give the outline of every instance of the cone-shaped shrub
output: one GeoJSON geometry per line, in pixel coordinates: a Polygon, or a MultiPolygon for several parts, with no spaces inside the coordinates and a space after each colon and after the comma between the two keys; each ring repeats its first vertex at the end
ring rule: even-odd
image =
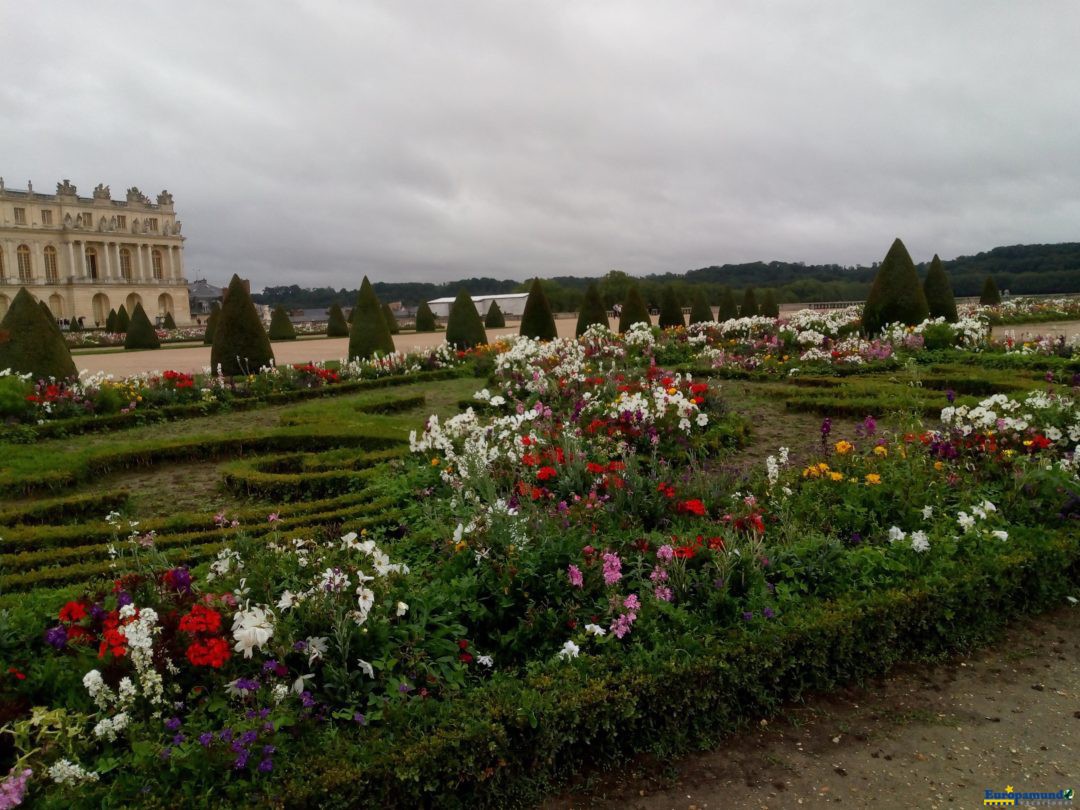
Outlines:
{"type": "Polygon", "coordinates": [[[759,310],[754,290],[751,286],[745,290],[740,311],[740,317],[752,317],[759,315],[759,310]]]}
{"type": "Polygon", "coordinates": [[[712,310],[708,300],[708,295],[705,288],[699,286],[694,288],[691,300],[690,325],[701,323],[706,323],[714,321],[712,310]]]}
{"type": "Polygon", "coordinates": [[[1001,304],[1001,297],[996,284],[992,276],[988,276],[985,280],[980,297],[980,304],[986,306],[995,306],[1001,304]]]}
{"type": "Polygon", "coordinates": [[[722,292],[719,304],[717,318],[719,322],[735,319],[739,317],[738,307],[733,292],[731,288],[725,287],[722,292]]]}
{"type": "Polygon", "coordinates": [[[591,325],[598,324],[609,327],[608,313],[600,294],[599,289],[596,283],[590,283],[586,291],[579,314],[576,327],[576,335],[580,338],[591,325]]]}
{"type": "Polygon", "coordinates": [[[537,277],[532,283],[522,316],[520,328],[520,335],[543,340],[554,340],[557,336],[557,331],[549,302],[544,294],[541,282],[537,277]]]}
{"type": "Polygon", "coordinates": [[[450,310],[446,331],[446,342],[459,349],[465,350],[487,343],[487,337],[485,328],[474,303],[467,290],[462,289],[458,294],[450,310]]]}
{"type": "Polygon", "coordinates": [[[492,302],[486,314],[484,321],[486,328],[504,328],[506,325],[505,317],[496,300],[492,302]]]}
{"type": "Polygon", "coordinates": [[[25,288],[20,288],[0,325],[0,369],[8,369],[21,374],[31,373],[35,379],[51,377],[65,379],[77,375],[76,367],[65,341],[50,316],[46,315],[25,288]]]}
{"type": "Polygon", "coordinates": [[[918,324],[927,318],[929,311],[923,288],[912,260],[901,240],[897,238],[890,248],[879,268],[864,307],[863,320],[864,331],[872,336],[877,334],[889,323],[918,324]]]}
{"type": "Polygon", "coordinates": [[[661,303],[658,323],[661,328],[670,328],[680,326],[686,326],[680,303],[674,287],[669,284],[664,287],[661,296],[661,303]]]}
{"type": "Polygon", "coordinates": [[[215,325],[211,356],[211,368],[214,373],[220,364],[222,374],[229,376],[253,373],[272,363],[274,356],[266,331],[252,301],[246,285],[235,273],[231,280],[215,325]]]}
{"type": "Polygon", "coordinates": [[[172,312],[166,312],[166,313],[163,319],[163,328],[169,330],[176,330],[177,326],[174,318],[172,312]]]}
{"type": "Polygon", "coordinates": [[[126,335],[124,345],[125,349],[160,349],[160,343],[154,327],[150,322],[141,303],[136,303],[126,335]]]}
{"type": "Polygon", "coordinates": [[[651,319],[644,301],[636,284],[632,283],[629,287],[621,311],[618,328],[620,333],[626,332],[634,323],[644,323],[651,326],[651,319]]]}
{"type": "Polygon", "coordinates": [[[75,317],[70,319],[68,328],[70,332],[79,332],[83,330],[83,326],[79,318],[75,317]]]}
{"type": "Polygon", "coordinates": [[[415,318],[415,332],[432,332],[436,331],[436,319],[427,302],[423,301],[418,307],[415,318]]]}
{"type": "Polygon", "coordinates": [[[390,308],[388,304],[381,304],[381,310],[388,329],[391,335],[398,334],[400,331],[400,327],[396,316],[390,308]]]}
{"type": "Polygon", "coordinates": [[[327,337],[347,337],[349,334],[349,326],[339,305],[335,301],[330,307],[328,312],[327,337]]]}
{"type": "Polygon", "coordinates": [[[958,321],[958,313],[952,288],[939,256],[935,254],[931,262],[923,287],[928,306],[929,317],[933,318],[944,317],[947,322],[954,323],[958,321]]]}
{"type": "Polygon", "coordinates": [[[114,333],[118,331],[118,316],[115,309],[110,309],[109,313],[106,319],[105,328],[107,332],[114,333]]]}
{"type": "Polygon", "coordinates": [[[767,288],[763,301],[761,305],[761,310],[760,314],[765,317],[775,318],[779,318],[779,305],[776,299],[775,294],[772,288],[767,288]]]}
{"type": "Polygon", "coordinates": [[[119,333],[126,333],[129,327],[130,321],[129,314],[125,306],[122,305],[117,308],[117,327],[116,331],[119,333]]]}
{"type": "Polygon", "coordinates": [[[217,301],[212,304],[210,313],[207,319],[203,342],[206,345],[213,345],[216,328],[220,315],[221,307],[217,301]]]}
{"type": "Polygon", "coordinates": [[[61,332],[54,313],[45,301],[42,300],[38,302],[41,310],[48,320],[50,326],[58,335],[62,334],[61,332]]]}
{"type": "Polygon", "coordinates": [[[384,356],[395,352],[394,343],[381,305],[368,278],[364,276],[352,314],[349,347],[349,360],[368,359],[376,355],[384,356]]]}
{"type": "Polygon", "coordinates": [[[296,340],[296,332],[287,312],[281,303],[272,310],[271,319],[268,332],[268,336],[271,341],[292,340],[296,340]]]}

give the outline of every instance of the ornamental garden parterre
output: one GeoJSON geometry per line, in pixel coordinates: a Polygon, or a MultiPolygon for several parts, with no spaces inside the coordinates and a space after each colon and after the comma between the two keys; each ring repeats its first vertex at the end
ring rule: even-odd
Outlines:
{"type": "Polygon", "coordinates": [[[517,338],[459,353],[450,349],[336,365],[275,368],[238,378],[168,372],[127,379],[34,380],[8,373],[0,382],[7,446],[14,457],[62,435],[71,443],[110,440],[43,471],[12,462],[0,479],[9,496],[33,495],[0,515],[0,622],[7,777],[2,794],[47,806],[310,805],[527,805],[578,771],[644,750],[665,754],[700,746],[788,699],[986,640],[1010,617],[1074,598],[1080,565],[1079,364],[1077,341],[993,342],[985,312],[974,309],[952,324],[937,320],[860,335],[858,311],[802,312],[787,320],[755,316],[663,330],[637,323],[621,336],[594,324],[577,340],[517,338]],[[178,460],[220,464],[231,506],[203,515],[135,516],[95,475],[178,460]],[[205,422],[272,408],[278,422],[249,435],[176,437],[121,445],[126,429],[159,419],[205,422]],[[776,404],[771,417],[799,414],[783,446],[759,448],[751,418],[730,390],[753,385],[776,404]],[[434,416],[415,417],[440,390],[465,392],[442,399],[434,416]]]}

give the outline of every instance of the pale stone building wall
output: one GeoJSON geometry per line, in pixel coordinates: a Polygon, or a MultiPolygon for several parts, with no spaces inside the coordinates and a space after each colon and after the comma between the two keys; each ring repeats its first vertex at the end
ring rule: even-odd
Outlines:
{"type": "Polygon", "coordinates": [[[76,319],[82,316],[84,327],[103,325],[110,310],[125,305],[130,313],[139,301],[152,321],[170,311],[179,327],[190,323],[187,282],[184,276],[182,223],[176,218],[172,195],[163,190],[155,204],[135,187],[128,189],[125,201],[113,200],[108,186],[98,185],[90,198],[77,196],[76,187],[65,180],[57,185],[55,194],[35,193],[31,182],[26,190],[7,189],[0,177],[0,318],[23,285],[36,299],[46,301],[56,318],[76,319]]]}

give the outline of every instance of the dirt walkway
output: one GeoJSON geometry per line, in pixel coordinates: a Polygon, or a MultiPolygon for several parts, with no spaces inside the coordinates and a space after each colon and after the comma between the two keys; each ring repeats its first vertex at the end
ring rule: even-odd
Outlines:
{"type": "Polygon", "coordinates": [[[1070,788],[1080,791],[1080,607],[1067,606],[1042,616],[1016,622],[997,645],[937,666],[907,666],[861,688],[851,688],[811,699],[730,739],[715,751],[666,762],[644,757],[591,782],[590,789],[547,802],[543,808],[631,808],[647,810],[674,808],[786,808],[804,806],[959,808],[981,807],[986,789],[1050,792],[1070,788]]]}

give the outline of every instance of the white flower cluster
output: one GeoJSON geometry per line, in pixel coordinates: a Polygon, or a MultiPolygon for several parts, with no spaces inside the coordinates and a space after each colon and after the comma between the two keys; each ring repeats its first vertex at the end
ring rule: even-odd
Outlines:
{"type": "Polygon", "coordinates": [[[1001,394],[994,395],[981,401],[975,407],[960,406],[943,408],[940,418],[943,424],[965,436],[975,432],[993,431],[1026,434],[1035,430],[1060,450],[1075,448],[1080,441],[1080,409],[1071,397],[1039,391],[1035,391],[1020,400],[1001,394]]]}
{"type": "Polygon", "coordinates": [[[655,346],[656,338],[651,325],[643,322],[638,322],[631,325],[623,335],[623,340],[627,346],[644,350],[650,350],[655,346]]]}
{"type": "Polygon", "coordinates": [[[813,331],[833,338],[837,337],[842,329],[853,326],[861,319],[862,311],[862,306],[851,306],[846,308],[826,310],[805,309],[797,311],[788,317],[782,327],[796,332],[813,331]]]}
{"type": "Polygon", "coordinates": [[[254,606],[243,610],[239,610],[234,614],[232,632],[235,640],[234,651],[243,653],[245,658],[251,658],[254,650],[262,648],[274,634],[273,613],[265,606],[254,606]]]}
{"type": "MultiPolygon", "coordinates": [[[[674,383],[669,389],[657,384],[649,393],[637,392],[620,392],[612,403],[606,404],[596,401],[586,406],[586,411],[594,413],[598,412],[610,418],[618,418],[626,414],[630,414],[637,424],[654,424],[663,419],[670,411],[674,411],[679,420],[679,429],[688,434],[692,431],[692,421],[699,427],[705,427],[708,423],[708,417],[691,398],[686,396],[680,386],[684,376],[677,374],[673,377],[674,383]]],[[[684,379],[688,384],[692,378],[688,374],[684,379]]]]}
{"type": "Polygon", "coordinates": [[[129,654],[144,696],[154,705],[159,705],[164,702],[164,687],[161,675],[153,665],[153,646],[154,636],[160,632],[157,612],[150,608],[137,609],[132,603],[119,609],[120,620],[132,620],[123,626],[123,632],[128,642],[129,654]]]}
{"type": "Polygon", "coordinates": [[[208,572],[206,576],[206,581],[210,582],[221,576],[225,576],[233,570],[243,570],[244,564],[239,553],[227,547],[220,550],[215,560],[210,564],[208,572]]]}
{"type": "Polygon", "coordinates": [[[87,782],[98,782],[98,775],[94,772],[85,770],[80,764],[76,764],[63,757],[48,768],[49,777],[57,784],[68,786],[75,786],[87,782]]]}

